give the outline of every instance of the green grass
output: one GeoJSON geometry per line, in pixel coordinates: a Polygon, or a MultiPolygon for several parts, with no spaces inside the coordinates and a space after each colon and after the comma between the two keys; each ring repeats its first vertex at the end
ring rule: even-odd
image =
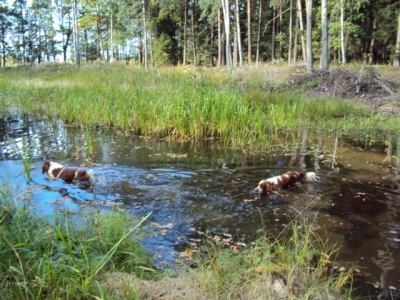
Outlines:
{"type": "Polygon", "coordinates": [[[7,183],[3,183],[0,194],[0,252],[2,259],[0,263],[0,287],[2,291],[2,299],[91,299],[95,297],[101,297],[105,292],[98,281],[98,275],[117,269],[124,272],[136,274],[137,278],[155,278],[162,274],[155,270],[154,263],[137,240],[139,234],[138,227],[148,216],[139,221],[121,212],[112,211],[108,214],[101,214],[92,210],[80,212],[79,216],[67,212],[43,219],[33,213],[29,208],[7,183]]]}
{"type": "Polygon", "coordinates": [[[107,213],[101,213],[91,208],[82,208],[78,215],[67,211],[43,218],[35,214],[28,203],[4,180],[0,192],[0,279],[1,299],[153,299],[162,294],[173,295],[180,292],[192,299],[256,299],[267,296],[276,297],[278,293],[284,293],[284,298],[294,294],[299,299],[351,299],[353,273],[357,269],[351,266],[344,272],[336,272],[334,257],[339,248],[322,240],[313,230],[313,223],[301,214],[288,221],[288,226],[276,237],[265,231],[250,244],[245,247],[235,245],[233,241],[230,247],[215,243],[212,238],[206,238],[203,245],[197,250],[192,251],[193,257],[198,264],[198,269],[187,271],[175,279],[166,277],[164,272],[157,271],[152,260],[138,242],[138,238],[143,236],[143,231],[138,228],[148,216],[138,219],[119,211],[112,210],[107,213]],[[278,282],[284,290],[275,288],[278,282]]]}
{"type": "MultiPolygon", "coordinates": [[[[265,80],[264,75],[254,71],[229,75],[222,69],[214,74],[204,69],[167,69],[149,72],[124,66],[83,66],[79,69],[66,65],[52,65],[38,68],[19,68],[0,70],[0,109],[15,107],[41,116],[60,117],[67,123],[88,127],[101,123],[117,128],[125,132],[181,140],[197,140],[209,138],[219,138],[226,145],[241,147],[251,144],[260,149],[268,148],[272,139],[284,131],[302,128],[313,128],[326,132],[345,132],[357,130],[364,135],[390,135],[400,124],[398,119],[376,114],[365,108],[346,101],[312,98],[302,94],[273,92],[278,83],[265,80]]],[[[137,240],[139,221],[116,210],[104,215],[89,209],[77,216],[68,212],[47,220],[41,219],[5,184],[0,190],[0,286],[6,299],[91,299],[95,298],[114,299],[117,281],[109,287],[103,280],[116,271],[124,277],[133,272],[139,278],[160,278],[160,274],[137,240]]],[[[253,299],[272,292],[271,284],[278,278],[284,278],[292,294],[297,288],[300,299],[328,299],[330,295],[343,294],[343,298],[350,298],[352,273],[355,269],[350,267],[347,272],[335,273],[331,268],[337,248],[321,240],[312,230],[312,223],[300,216],[291,220],[288,227],[278,237],[272,238],[266,233],[238,252],[207,241],[198,257],[199,268],[194,277],[184,276],[178,281],[194,280],[199,289],[192,299],[200,299],[205,295],[210,299],[253,299]]],[[[132,287],[126,284],[123,298],[146,299],[157,296],[155,284],[143,291],[136,285],[132,287]]],[[[24,170],[28,181],[30,176],[30,157],[23,153],[24,170]]],[[[167,287],[160,284],[162,288],[176,289],[174,285],[167,287]]]]}
{"type": "Polygon", "coordinates": [[[281,131],[289,131],[301,127],[316,128],[327,131],[344,131],[357,129],[374,130],[391,133],[400,125],[399,119],[375,114],[370,110],[350,102],[325,99],[315,99],[302,94],[286,92],[270,92],[267,86],[277,84],[263,82],[261,74],[252,69],[246,74],[239,73],[229,76],[222,70],[213,74],[205,69],[167,69],[146,72],[142,69],[119,65],[82,66],[79,70],[69,66],[55,65],[47,68],[17,68],[1,70],[0,87],[0,108],[17,107],[31,113],[62,118],[67,123],[88,127],[100,124],[116,127],[124,132],[180,140],[196,140],[208,138],[219,138],[226,145],[241,147],[250,144],[256,144],[262,147],[267,146],[275,134],[281,131]]]}
{"type": "Polygon", "coordinates": [[[205,247],[199,254],[201,267],[203,288],[212,295],[211,299],[258,299],[268,297],[267,299],[284,299],[288,298],[305,299],[350,299],[352,290],[352,278],[356,268],[351,266],[344,272],[338,272],[334,271],[337,264],[334,259],[339,246],[330,245],[319,237],[313,230],[313,221],[300,214],[291,220],[285,229],[276,238],[265,232],[249,246],[239,251],[216,244],[211,238],[206,242],[205,247]]]}

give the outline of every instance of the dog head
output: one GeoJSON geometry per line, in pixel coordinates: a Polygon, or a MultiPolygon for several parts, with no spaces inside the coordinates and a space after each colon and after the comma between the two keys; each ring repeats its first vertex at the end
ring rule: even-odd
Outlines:
{"type": "Polygon", "coordinates": [[[261,193],[265,193],[272,192],[273,188],[273,184],[265,180],[261,180],[255,190],[256,192],[261,193]]]}
{"type": "Polygon", "coordinates": [[[47,160],[43,163],[42,168],[42,174],[47,173],[49,171],[51,163],[51,161],[47,160]]]}
{"type": "Polygon", "coordinates": [[[305,179],[306,173],[304,172],[295,172],[296,176],[293,178],[297,179],[294,181],[302,183],[306,180],[305,179]]]}
{"type": "Polygon", "coordinates": [[[76,171],[75,175],[74,180],[81,181],[89,181],[91,180],[91,176],[88,174],[90,173],[85,170],[80,169],[76,171]]]}

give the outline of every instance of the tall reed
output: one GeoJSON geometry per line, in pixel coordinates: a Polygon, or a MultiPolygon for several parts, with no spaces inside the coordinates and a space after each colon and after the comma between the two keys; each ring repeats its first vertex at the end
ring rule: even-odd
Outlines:
{"type": "Polygon", "coordinates": [[[267,231],[252,244],[242,250],[238,250],[234,245],[233,250],[217,244],[210,238],[205,244],[203,250],[199,254],[201,268],[203,276],[200,284],[212,299],[281,299],[293,298],[300,299],[347,299],[351,298],[354,267],[350,266],[343,272],[335,272],[333,268],[336,264],[334,258],[338,248],[323,241],[319,237],[313,230],[313,222],[303,215],[299,214],[289,224],[274,240],[267,231]]]}
{"type": "Polygon", "coordinates": [[[0,286],[4,299],[68,299],[97,298],[105,293],[98,281],[98,274],[115,269],[136,274],[140,278],[155,278],[157,274],[152,260],[137,241],[139,226],[145,221],[148,216],[136,221],[120,212],[112,211],[107,215],[89,210],[78,216],[67,213],[43,219],[33,213],[15,193],[4,179],[0,193],[0,251],[2,258],[0,262],[0,286]]]}
{"type": "Polygon", "coordinates": [[[342,101],[314,99],[300,94],[265,92],[260,86],[259,77],[255,77],[258,83],[248,84],[244,89],[233,80],[243,80],[234,77],[230,78],[221,72],[216,75],[197,69],[182,72],[172,69],[145,72],[141,69],[122,66],[84,66],[78,70],[57,68],[57,72],[42,69],[23,72],[18,76],[18,70],[2,72],[6,76],[13,73],[4,80],[0,80],[0,107],[5,108],[15,106],[30,112],[60,117],[69,123],[85,126],[93,126],[100,123],[120,128],[123,132],[158,136],[164,138],[191,140],[210,138],[220,138],[223,143],[240,147],[249,144],[267,145],[271,136],[280,131],[291,130],[300,126],[323,128],[356,128],[360,125],[388,130],[392,129],[399,125],[400,120],[383,117],[379,121],[372,112],[353,103],[342,101]]]}

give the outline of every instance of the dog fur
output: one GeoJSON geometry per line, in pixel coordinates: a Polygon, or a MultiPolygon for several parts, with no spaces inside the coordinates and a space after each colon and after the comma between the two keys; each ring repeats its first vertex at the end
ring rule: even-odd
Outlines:
{"type": "Polygon", "coordinates": [[[89,172],[80,168],[72,167],[65,167],[58,163],[50,161],[51,160],[47,160],[43,163],[42,170],[42,174],[46,173],[50,179],[62,179],[66,182],[70,183],[76,181],[90,181],[91,179],[89,172]]]}
{"type": "Polygon", "coordinates": [[[299,172],[291,171],[281,175],[269,178],[265,180],[261,180],[255,190],[259,193],[269,193],[275,190],[287,189],[294,186],[298,183],[301,183],[317,181],[317,175],[313,172],[299,172]]]}

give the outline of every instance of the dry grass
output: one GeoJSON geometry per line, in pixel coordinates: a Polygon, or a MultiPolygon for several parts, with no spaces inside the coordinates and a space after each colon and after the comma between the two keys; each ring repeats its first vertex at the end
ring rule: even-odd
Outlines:
{"type": "Polygon", "coordinates": [[[158,281],[142,280],[133,275],[120,272],[114,272],[103,275],[100,281],[103,287],[110,299],[156,299],[171,300],[188,299],[195,300],[212,299],[212,292],[201,288],[203,280],[201,279],[202,275],[198,273],[181,276],[177,278],[166,277],[158,281]]]}
{"type": "Polygon", "coordinates": [[[350,299],[352,277],[355,267],[349,267],[340,271],[332,259],[338,248],[330,245],[319,238],[312,230],[313,224],[299,214],[299,219],[293,220],[275,239],[271,237],[267,238],[267,233],[246,247],[234,245],[226,246],[214,241],[211,237],[205,239],[201,250],[191,250],[188,258],[191,263],[195,260],[199,267],[195,270],[190,269],[183,274],[176,278],[166,277],[158,281],[140,280],[134,276],[119,272],[105,273],[98,279],[106,294],[111,299],[161,299],[165,300],[180,299],[239,299],[243,300],[264,299],[285,299],[289,298],[304,299],[350,299]]]}

